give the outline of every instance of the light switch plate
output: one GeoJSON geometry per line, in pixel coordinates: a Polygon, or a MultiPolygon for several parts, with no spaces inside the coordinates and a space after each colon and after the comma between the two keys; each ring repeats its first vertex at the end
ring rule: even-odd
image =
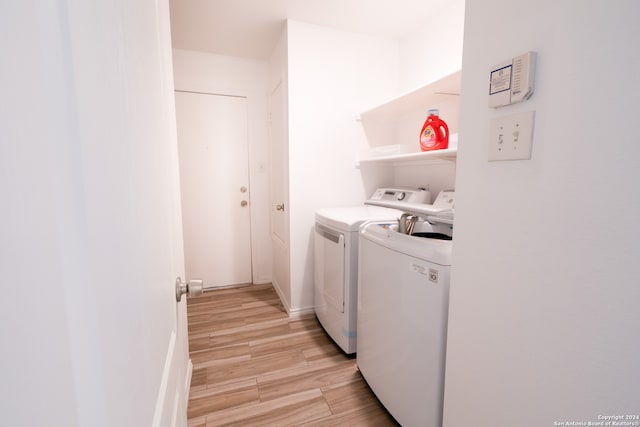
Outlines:
{"type": "Polygon", "coordinates": [[[525,160],[531,158],[535,111],[528,112],[498,117],[491,119],[488,151],[488,161],[517,160],[525,160]]]}

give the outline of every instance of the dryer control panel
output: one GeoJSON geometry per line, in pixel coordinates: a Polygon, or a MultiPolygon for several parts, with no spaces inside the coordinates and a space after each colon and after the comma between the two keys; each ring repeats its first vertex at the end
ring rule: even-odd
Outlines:
{"type": "Polygon", "coordinates": [[[400,188],[378,188],[373,194],[370,199],[370,201],[399,201],[407,203],[413,203],[430,204],[431,195],[430,192],[424,189],[400,188]]]}
{"type": "Polygon", "coordinates": [[[398,197],[398,192],[407,191],[400,189],[378,189],[372,198],[366,201],[365,204],[385,207],[400,210],[405,212],[432,220],[449,224],[453,224],[455,190],[442,190],[438,195],[433,205],[427,202],[417,201],[413,197],[406,194],[400,200],[398,197]]]}

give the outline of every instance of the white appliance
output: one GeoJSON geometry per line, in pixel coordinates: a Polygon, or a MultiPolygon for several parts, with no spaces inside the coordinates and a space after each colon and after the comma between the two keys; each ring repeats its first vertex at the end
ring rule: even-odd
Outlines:
{"type": "MultiPolygon", "coordinates": [[[[316,316],[325,330],[346,354],[356,353],[356,346],[358,250],[358,234],[360,225],[367,221],[375,220],[396,221],[403,212],[394,209],[372,206],[352,207],[326,208],[318,210],[315,215],[316,219],[314,245],[315,252],[314,293],[314,303],[316,316]]],[[[430,193],[422,189],[395,188],[397,189],[378,189],[376,193],[380,192],[387,195],[415,201],[429,201],[430,193]]]]}
{"type": "Polygon", "coordinates": [[[399,233],[397,222],[382,222],[363,224],[359,241],[358,330],[358,343],[357,364],[366,381],[382,403],[403,427],[422,426],[442,426],[445,357],[452,240],[439,240],[452,235],[452,193],[448,193],[450,209],[444,209],[442,203],[437,206],[418,206],[413,212],[427,211],[435,216],[423,214],[438,222],[429,223],[422,218],[413,227],[413,235],[399,233]],[[447,218],[437,218],[438,214],[447,218]]]}

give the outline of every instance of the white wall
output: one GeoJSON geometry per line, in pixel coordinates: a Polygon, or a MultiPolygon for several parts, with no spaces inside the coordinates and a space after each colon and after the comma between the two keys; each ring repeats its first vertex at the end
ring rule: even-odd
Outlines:
{"type": "MultiPolygon", "coordinates": [[[[399,87],[402,92],[411,90],[437,80],[460,70],[462,63],[465,4],[465,0],[455,0],[447,3],[444,7],[434,10],[432,14],[424,18],[424,24],[401,39],[399,45],[399,87]]],[[[454,188],[455,184],[456,163],[443,161],[436,164],[423,165],[406,165],[394,168],[393,184],[401,186],[419,187],[428,185],[434,199],[440,190],[454,188]]],[[[419,134],[423,123],[427,116],[427,109],[436,108],[440,110],[440,116],[448,125],[451,133],[459,133],[460,97],[452,96],[447,101],[434,105],[428,105],[421,111],[412,112],[406,115],[398,127],[398,140],[415,146],[415,151],[419,151],[419,134]]],[[[392,144],[397,142],[386,142],[392,144]]]]}
{"type": "Polygon", "coordinates": [[[444,426],[552,426],[557,421],[596,421],[599,415],[638,414],[638,399],[640,339],[640,265],[640,201],[637,184],[640,178],[640,149],[634,127],[640,112],[636,96],[640,91],[640,56],[633,42],[640,39],[640,4],[633,0],[588,3],[517,0],[481,0],[466,4],[460,144],[457,177],[456,230],[451,290],[444,419],[444,426]],[[529,50],[538,52],[535,93],[530,101],[493,111],[487,107],[487,82],[492,65],[529,50]],[[490,117],[531,110],[536,112],[532,160],[487,163],[487,136],[490,117]]]}
{"type": "Polygon", "coordinates": [[[360,153],[367,145],[361,125],[356,119],[357,113],[397,93],[398,69],[398,48],[396,43],[385,39],[351,33],[294,21],[288,21],[289,148],[291,287],[291,308],[296,309],[313,307],[313,258],[312,231],[315,211],[322,207],[359,205],[366,197],[359,171],[355,167],[355,161],[360,153]]]}
{"type": "Polygon", "coordinates": [[[428,16],[424,17],[423,25],[411,32],[400,41],[399,59],[400,63],[400,72],[399,79],[401,91],[408,91],[459,70],[462,64],[463,29],[464,25],[465,0],[450,0],[444,7],[436,9],[428,16]]]}
{"type": "Polygon", "coordinates": [[[249,168],[251,187],[251,218],[253,283],[266,283],[271,281],[271,253],[269,235],[269,222],[268,125],[267,121],[268,107],[267,102],[269,67],[266,61],[232,57],[184,50],[173,50],[175,86],[176,90],[243,96],[247,96],[249,131],[249,168]]]}

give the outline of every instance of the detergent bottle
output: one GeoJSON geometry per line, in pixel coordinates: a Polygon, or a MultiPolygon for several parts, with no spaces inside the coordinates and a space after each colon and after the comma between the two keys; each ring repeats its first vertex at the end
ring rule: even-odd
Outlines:
{"type": "Polygon", "coordinates": [[[438,117],[439,112],[436,108],[428,111],[428,117],[423,125],[420,137],[420,146],[422,151],[428,151],[448,148],[449,136],[449,129],[445,122],[438,117]]]}

